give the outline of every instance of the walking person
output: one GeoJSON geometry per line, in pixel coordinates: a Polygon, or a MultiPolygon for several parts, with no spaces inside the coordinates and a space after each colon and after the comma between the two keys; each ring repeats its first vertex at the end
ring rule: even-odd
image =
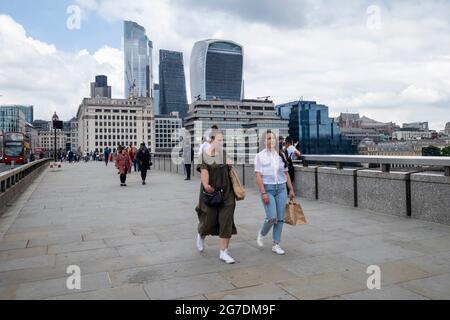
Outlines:
{"type": "Polygon", "coordinates": [[[288,163],[288,169],[289,175],[291,179],[292,184],[294,184],[295,178],[295,170],[293,164],[293,160],[297,159],[301,157],[301,153],[293,144],[293,140],[291,137],[287,137],[285,141],[285,146],[284,150],[288,163]]]}
{"type": "Polygon", "coordinates": [[[134,168],[134,172],[138,171],[137,170],[137,161],[135,157],[136,157],[136,153],[134,148],[131,142],[128,148],[128,152],[129,156],[134,168]]]}
{"type": "Polygon", "coordinates": [[[148,149],[145,145],[145,143],[141,143],[140,148],[137,152],[136,155],[136,159],[135,159],[139,164],[139,166],[141,174],[142,181],[142,185],[146,185],[146,183],[147,171],[150,170],[151,162],[151,157],[150,153],[148,149]]]}
{"type": "Polygon", "coordinates": [[[125,148],[121,148],[118,153],[116,160],[116,167],[119,171],[120,177],[121,186],[126,186],[126,181],[127,173],[131,173],[131,160],[125,148]]]}
{"type": "Polygon", "coordinates": [[[284,153],[280,150],[276,149],[277,140],[275,134],[268,130],[263,136],[265,145],[265,149],[256,155],[255,160],[255,165],[256,181],[260,191],[265,212],[265,220],[257,236],[257,245],[263,247],[263,239],[269,232],[273,226],[273,242],[272,251],[280,255],[286,254],[280,245],[282,232],[284,221],[284,215],[287,198],[287,187],[289,191],[290,200],[296,197],[288,171],[288,163],[284,153]]]}
{"type": "Polygon", "coordinates": [[[224,141],[223,133],[217,132],[211,135],[213,136],[210,148],[200,156],[200,162],[197,168],[201,175],[201,185],[199,203],[196,209],[199,220],[197,242],[197,249],[203,253],[205,237],[209,235],[215,236],[219,236],[219,259],[228,264],[232,264],[236,262],[230,255],[228,251],[229,246],[232,235],[238,234],[234,221],[234,213],[236,205],[235,196],[233,190],[229,171],[232,164],[231,160],[227,159],[226,153],[223,149],[224,141]],[[222,195],[222,200],[220,205],[212,206],[207,204],[204,196],[204,192],[211,194],[215,192],[222,195]]]}
{"type": "Polygon", "coordinates": [[[111,149],[108,147],[106,147],[104,151],[104,160],[107,167],[109,162],[110,161],[110,157],[111,149]]]}
{"type": "Polygon", "coordinates": [[[185,181],[187,181],[191,180],[191,170],[193,159],[193,155],[192,148],[190,142],[191,141],[183,141],[183,159],[186,175],[185,181]]]}

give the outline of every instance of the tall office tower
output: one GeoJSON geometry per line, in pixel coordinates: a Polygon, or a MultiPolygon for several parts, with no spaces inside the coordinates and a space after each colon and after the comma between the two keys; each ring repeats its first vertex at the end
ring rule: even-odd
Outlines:
{"type": "Polygon", "coordinates": [[[130,99],[130,95],[135,98],[138,97],[153,97],[153,90],[152,55],[153,45],[146,35],[146,32],[144,28],[136,23],[131,21],[124,21],[124,56],[125,78],[125,97],[130,99]]]}
{"type": "Polygon", "coordinates": [[[0,131],[7,132],[25,132],[26,117],[22,109],[16,106],[0,106],[0,131]]]}
{"type": "Polygon", "coordinates": [[[31,105],[3,105],[1,106],[10,109],[15,109],[13,108],[20,110],[24,114],[25,120],[26,122],[31,123],[34,121],[34,107],[31,105]]]}
{"type": "Polygon", "coordinates": [[[103,75],[100,75],[95,77],[95,82],[91,82],[91,98],[111,98],[111,86],[108,86],[107,79],[107,77],[103,75]]]}
{"type": "Polygon", "coordinates": [[[164,50],[160,50],[159,79],[159,88],[160,86],[159,94],[160,110],[161,114],[166,115],[173,112],[178,112],[180,117],[183,118],[187,115],[188,107],[186,91],[186,85],[183,60],[183,54],[179,52],[164,50]]]}
{"type": "Polygon", "coordinates": [[[159,100],[160,102],[160,88],[159,84],[154,84],[154,89],[153,93],[154,95],[153,99],[154,111],[154,116],[159,115],[161,114],[160,109],[159,100]]]}
{"type": "Polygon", "coordinates": [[[211,39],[198,42],[194,45],[191,56],[190,68],[191,90],[192,101],[201,100],[231,100],[238,101],[243,99],[243,47],[240,45],[231,41],[219,40],[213,40],[211,39]]]}

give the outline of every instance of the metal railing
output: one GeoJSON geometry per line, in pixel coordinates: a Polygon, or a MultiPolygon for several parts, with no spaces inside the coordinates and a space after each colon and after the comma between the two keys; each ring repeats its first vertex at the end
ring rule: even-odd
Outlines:
{"type": "Polygon", "coordinates": [[[344,164],[360,164],[377,165],[381,166],[382,172],[390,172],[392,165],[405,165],[417,167],[422,167],[441,168],[444,170],[445,176],[450,176],[450,157],[421,157],[413,156],[409,157],[393,156],[370,156],[348,155],[303,155],[300,160],[293,162],[301,164],[305,167],[307,167],[312,163],[334,163],[338,169],[343,169],[344,164]]]}

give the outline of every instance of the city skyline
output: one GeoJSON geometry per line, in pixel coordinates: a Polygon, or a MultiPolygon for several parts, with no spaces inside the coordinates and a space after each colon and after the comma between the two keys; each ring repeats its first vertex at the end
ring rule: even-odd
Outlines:
{"type": "MultiPolygon", "coordinates": [[[[443,130],[446,122],[450,97],[447,75],[450,68],[448,20],[450,4],[441,2],[415,3],[400,1],[390,4],[386,1],[378,2],[380,21],[370,1],[358,1],[340,6],[334,1],[325,6],[315,5],[310,1],[288,1],[285,6],[277,6],[274,1],[259,1],[257,7],[254,3],[190,1],[137,1],[132,4],[118,1],[74,1],[83,12],[80,30],[66,30],[68,0],[54,25],[49,25],[39,13],[51,7],[50,2],[42,0],[40,8],[36,8],[37,18],[29,22],[12,1],[4,1],[0,6],[1,46],[17,48],[20,53],[13,56],[4,51],[1,55],[0,104],[35,104],[36,118],[50,118],[54,111],[67,120],[74,115],[80,99],[89,95],[89,83],[95,74],[106,74],[110,80],[114,97],[123,97],[123,55],[121,44],[122,33],[115,28],[128,18],[142,25],[151,35],[154,45],[154,61],[158,60],[157,52],[160,48],[181,51],[188,60],[192,47],[196,41],[207,38],[229,39],[243,45],[246,52],[244,68],[247,97],[253,97],[270,95],[276,104],[297,100],[300,96],[328,105],[332,116],[348,111],[360,113],[384,122],[392,121],[396,123],[426,121],[430,122],[430,129],[443,130]],[[67,37],[51,37],[57,25],[67,37]],[[26,62],[29,67],[26,74],[14,67],[26,62]],[[192,18],[184,13],[187,6],[194,8],[192,18]],[[68,42],[75,42],[85,50],[68,46],[68,42]],[[111,26],[111,32],[105,33],[104,26],[111,26]],[[92,25],[98,26],[98,32],[92,32],[92,25]],[[83,40],[87,32],[91,35],[83,40]],[[433,20],[428,18],[432,12],[433,20]]],[[[189,79],[189,61],[185,60],[186,78],[189,79]]]]}

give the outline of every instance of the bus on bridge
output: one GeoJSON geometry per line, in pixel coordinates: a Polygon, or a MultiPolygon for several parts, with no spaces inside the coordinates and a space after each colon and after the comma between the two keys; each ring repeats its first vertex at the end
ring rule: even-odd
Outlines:
{"type": "Polygon", "coordinates": [[[4,134],[4,139],[3,143],[4,147],[3,156],[3,162],[6,164],[10,164],[13,162],[17,164],[25,164],[30,161],[31,151],[30,144],[30,140],[24,133],[14,132],[8,132],[4,134]]]}

